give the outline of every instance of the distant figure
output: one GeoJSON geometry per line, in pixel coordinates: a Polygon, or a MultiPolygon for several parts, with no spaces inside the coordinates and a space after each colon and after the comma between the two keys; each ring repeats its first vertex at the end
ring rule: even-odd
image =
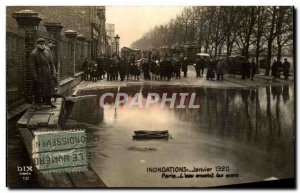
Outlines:
{"type": "Polygon", "coordinates": [[[196,73],[196,78],[200,77],[201,63],[201,62],[200,58],[197,58],[194,65],[196,73]]]}
{"type": "Polygon", "coordinates": [[[204,77],[203,76],[205,67],[206,67],[206,63],[207,63],[205,59],[202,57],[200,59],[200,65],[201,63],[200,68],[200,76],[204,77]]]}
{"type": "Polygon", "coordinates": [[[154,73],[154,79],[156,80],[160,80],[160,64],[158,60],[155,62],[154,73]]]}
{"type": "Polygon", "coordinates": [[[171,57],[167,57],[165,63],[166,66],[164,67],[166,68],[165,71],[167,80],[170,81],[173,73],[173,67],[171,59],[171,57]]]}
{"type": "Polygon", "coordinates": [[[219,60],[217,63],[216,71],[217,75],[217,80],[219,80],[223,81],[223,77],[225,69],[225,65],[226,65],[224,60],[219,60]]]}
{"type": "Polygon", "coordinates": [[[291,65],[290,64],[285,57],[283,65],[283,74],[285,78],[285,80],[288,80],[289,74],[289,70],[291,65]]]}
{"type": "Polygon", "coordinates": [[[131,65],[133,72],[133,76],[134,80],[139,80],[140,72],[140,71],[139,67],[138,62],[136,62],[132,63],[132,67],[131,65]]]}
{"type": "Polygon", "coordinates": [[[215,61],[212,59],[211,58],[208,64],[208,67],[206,77],[207,80],[211,79],[209,80],[211,80],[215,78],[215,61]]]}
{"type": "Polygon", "coordinates": [[[99,55],[97,58],[97,64],[98,70],[97,68],[98,78],[97,76],[98,80],[100,80],[104,79],[104,73],[105,75],[104,70],[104,56],[99,55]]]}
{"type": "Polygon", "coordinates": [[[251,73],[251,79],[252,81],[258,68],[258,65],[256,64],[254,59],[252,59],[252,61],[250,65],[251,73]]]}
{"type": "Polygon", "coordinates": [[[272,72],[271,75],[272,73],[273,79],[274,80],[276,80],[278,76],[278,64],[276,60],[274,60],[271,68],[272,72]]]}
{"type": "Polygon", "coordinates": [[[283,65],[281,61],[279,60],[277,61],[278,73],[277,74],[278,78],[281,78],[281,73],[283,70],[283,65]]]}
{"type": "Polygon", "coordinates": [[[154,60],[151,60],[150,65],[151,79],[151,80],[155,80],[155,72],[156,64],[154,60]]]}
{"type": "Polygon", "coordinates": [[[125,58],[121,58],[119,65],[119,72],[121,81],[124,81],[125,80],[126,72],[127,74],[126,70],[127,66],[127,62],[125,58]]]}
{"type": "Polygon", "coordinates": [[[93,82],[97,82],[98,74],[98,67],[96,62],[91,62],[91,79],[93,82]]]}
{"type": "Polygon", "coordinates": [[[182,72],[184,72],[184,77],[187,77],[187,73],[188,63],[187,57],[184,57],[184,59],[182,63],[182,72]]]}
{"type": "Polygon", "coordinates": [[[84,73],[83,74],[83,78],[86,82],[89,78],[89,63],[86,57],[83,61],[82,68],[84,73]]]}
{"type": "Polygon", "coordinates": [[[37,48],[34,49],[30,55],[29,60],[29,67],[28,65],[30,75],[33,79],[33,85],[35,97],[34,100],[38,107],[39,108],[43,103],[52,107],[56,107],[55,106],[51,101],[51,97],[54,93],[55,92],[54,88],[56,76],[56,72],[50,52],[45,49],[47,47],[45,46],[46,40],[43,38],[39,38],[37,41],[37,48]]]}
{"type": "Polygon", "coordinates": [[[148,61],[143,60],[142,63],[142,67],[144,75],[144,80],[150,80],[150,65],[148,61]]]}
{"type": "Polygon", "coordinates": [[[180,61],[177,59],[175,60],[174,69],[175,77],[176,79],[180,79],[181,77],[180,73],[181,65],[180,61]]]}

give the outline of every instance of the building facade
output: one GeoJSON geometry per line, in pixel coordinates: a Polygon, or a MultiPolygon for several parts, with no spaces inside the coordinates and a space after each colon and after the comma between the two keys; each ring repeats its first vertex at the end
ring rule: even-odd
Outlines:
{"type": "Polygon", "coordinates": [[[115,24],[106,23],[106,29],[107,45],[107,55],[111,56],[115,54],[116,52],[115,34],[115,24]]]}

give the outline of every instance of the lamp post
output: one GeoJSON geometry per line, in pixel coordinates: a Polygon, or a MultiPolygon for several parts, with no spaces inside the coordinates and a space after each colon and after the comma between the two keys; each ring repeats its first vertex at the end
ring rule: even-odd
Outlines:
{"type": "Polygon", "coordinates": [[[120,38],[117,34],[115,37],[116,49],[116,53],[118,57],[119,55],[119,40],[120,38]]]}

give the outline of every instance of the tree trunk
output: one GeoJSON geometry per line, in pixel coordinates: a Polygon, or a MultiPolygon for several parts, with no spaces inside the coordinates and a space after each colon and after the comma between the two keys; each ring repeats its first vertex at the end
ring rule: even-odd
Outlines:
{"type": "Polygon", "coordinates": [[[268,41],[267,58],[267,62],[265,71],[265,75],[268,76],[269,76],[270,72],[271,63],[272,51],[272,44],[274,37],[274,32],[276,12],[276,8],[275,6],[272,8],[273,10],[271,22],[270,35],[269,33],[268,41]]]}

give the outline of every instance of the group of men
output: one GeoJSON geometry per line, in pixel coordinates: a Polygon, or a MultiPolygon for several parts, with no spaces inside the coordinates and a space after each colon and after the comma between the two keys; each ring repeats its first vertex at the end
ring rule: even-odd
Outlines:
{"type": "Polygon", "coordinates": [[[181,78],[181,70],[184,74],[184,77],[187,77],[187,69],[188,63],[187,58],[181,60],[176,58],[175,60],[170,57],[164,57],[160,60],[155,60],[141,59],[137,60],[133,57],[126,59],[125,57],[119,58],[121,57],[116,56],[109,58],[102,56],[98,56],[96,61],[85,59],[82,66],[84,74],[84,80],[91,81],[103,80],[106,76],[107,81],[119,80],[124,81],[125,79],[130,80],[140,80],[141,71],[143,72],[144,80],[170,80],[172,76],[178,79],[181,78]]]}
{"type": "Polygon", "coordinates": [[[34,101],[38,108],[41,108],[43,104],[51,107],[55,109],[55,105],[51,101],[51,97],[55,94],[57,87],[57,79],[56,60],[55,55],[53,51],[53,47],[55,46],[55,40],[51,39],[47,40],[43,38],[39,38],[36,42],[37,44],[36,48],[32,51],[29,57],[28,69],[31,79],[32,77],[31,91],[34,95],[34,101]]]}
{"type": "MultiPolygon", "coordinates": [[[[155,59],[141,59],[137,60],[133,57],[127,59],[124,57],[121,58],[117,56],[111,58],[107,58],[104,56],[99,56],[96,61],[88,61],[87,59],[83,62],[84,80],[89,80],[93,81],[102,80],[106,76],[107,81],[118,80],[124,81],[125,79],[130,80],[139,80],[142,71],[144,80],[171,80],[171,78],[180,79],[181,77],[181,72],[183,72],[183,76],[187,78],[188,65],[191,64],[187,57],[175,57],[167,56],[160,59],[161,60],[155,59]]],[[[216,60],[211,58],[199,57],[194,61],[194,66],[197,78],[203,77],[205,68],[207,69],[206,78],[208,80],[212,80],[214,79],[222,81],[225,73],[228,73],[230,77],[235,77],[235,75],[240,74],[243,80],[249,78],[253,81],[255,75],[258,71],[258,66],[254,59],[250,61],[243,58],[239,60],[234,60],[227,58],[216,60]]],[[[283,65],[277,62],[272,67],[272,75],[275,74],[277,78],[281,69],[284,76],[288,79],[290,64],[286,59],[283,65]]]]}
{"type": "Polygon", "coordinates": [[[235,75],[240,74],[242,78],[242,79],[251,78],[252,81],[256,72],[257,73],[258,65],[254,62],[254,58],[250,64],[250,62],[245,60],[243,61],[234,61],[227,58],[216,60],[211,58],[207,59],[206,59],[202,57],[196,59],[196,61],[194,65],[196,73],[196,77],[202,77],[204,72],[204,69],[207,68],[206,79],[208,80],[212,80],[216,78],[216,80],[218,80],[223,81],[225,72],[226,73],[228,73],[230,77],[235,77],[235,75]]]}
{"type": "Polygon", "coordinates": [[[274,60],[271,68],[272,72],[271,74],[272,74],[274,80],[278,78],[280,78],[281,74],[282,73],[286,81],[287,79],[288,81],[289,74],[289,70],[291,66],[291,64],[287,61],[286,57],[283,64],[280,60],[278,61],[274,60]]]}

